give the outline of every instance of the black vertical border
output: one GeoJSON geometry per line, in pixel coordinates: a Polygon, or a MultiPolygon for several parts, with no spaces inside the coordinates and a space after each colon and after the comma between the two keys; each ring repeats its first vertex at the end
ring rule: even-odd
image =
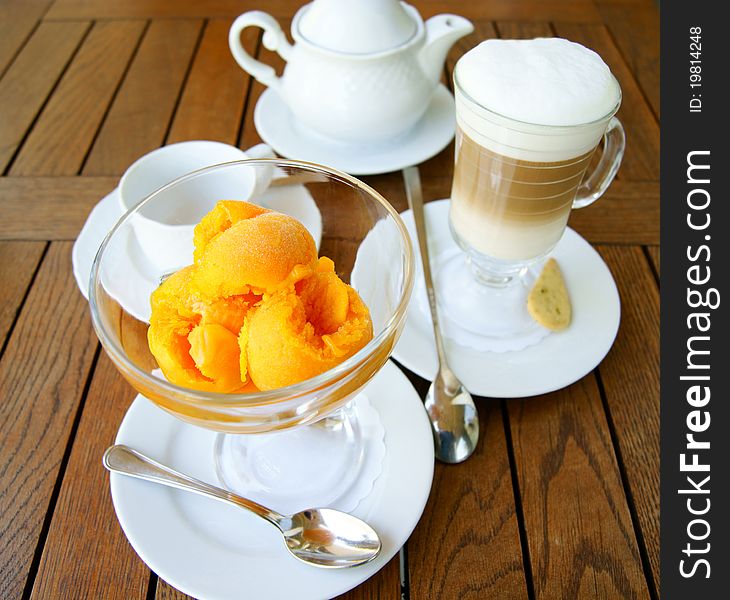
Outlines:
{"type": "MultiPolygon", "coordinates": [[[[730,232],[727,206],[730,201],[730,187],[725,181],[730,175],[728,111],[730,107],[725,92],[730,74],[728,43],[730,39],[725,3],[711,0],[666,0],[661,4],[661,391],[661,597],[669,600],[690,598],[717,599],[730,597],[728,586],[730,547],[727,482],[730,478],[729,420],[730,394],[728,383],[730,363],[728,312],[730,308],[730,232]],[[710,412],[710,427],[705,433],[695,433],[696,439],[710,440],[710,450],[698,451],[701,463],[710,462],[710,473],[681,473],[680,454],[695,452],[687,449],[688,415],[694,408],[687,403],[687,389],[692,384],[679,378],[687,372],[687,339],[698,332],[688,327],[687,315],[698,310],[708,311],[711,318],[709,368],[711,399],[704,409],[710,412]],[[694,187],[704,187],[711,195],[710,226],[702,232],[694,231],[687,225],[687,195],[694,187]],[[688,183],[687,156],[690,151],[709,150],[710,184],[699,186],[688,183]],[[701,89],[690,87],[690,27],[701,27],[701,89]],[[689,308],[687,299],[688,287],[704,293],[714,286],[720,293],[720,306],[714,310],[689,308]],[[691,540],[686,527],[693,518],[705,518],[710,524],[710,536],[705,540],[691,540]],[[688,283],[687,270],[694,264],[710,266],[711,279],[705,286],[688,283]],[[708,474],[710,494],[680,494],[677,490],[692,489],[686,476],[691,474],[698,483],[708,474]],[[687,578],[680,574],[680,561],[685,559],[685,571],[692,571],[694,560],[706,558],[710,563],[709,578],[705,566],[698,566],[694,576],[687,578]],[[711,502],[709,512],[702,516],[692,516],[687,509],[687,498],[696,498],[694,508],[703,508],[708,496],[711,502]],[[704,253],[693,262],[688,256],[688,247],[692,256],[703,243],[711,247],[709,261],[704,253]],[[692,93],[702,100],[702,112],[689,112],[692,93]],[[684,554],[688,544],[702,550],[707,542],[711,547],[706,554],[684,554]]],[[[693,533],[701,535],[702,524],[694,526],[693,533]]],[[[705,218],[698,213],[696,221],[705,218]]]]}

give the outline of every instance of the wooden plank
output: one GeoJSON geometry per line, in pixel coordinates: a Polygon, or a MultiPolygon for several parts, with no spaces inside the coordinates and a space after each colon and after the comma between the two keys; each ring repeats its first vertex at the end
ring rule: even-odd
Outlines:
{"type": "Polygon", "coordinates": [[[658,274],[660,274],[660,248],[657,244],[657,246],[649,246],[648,250],[654,270],[658,274]]]}
{"type": "Polygon", "coordinates": [[[193,53],[198,40],[202,24],[199,20],[169,20],[152,22],[146,33],[124,81],[95,142],[83,170],[86,175],[121,175],[128,166],[142,155],[162,145],[193,53]]]}
{"type": "Polygon", "coordinates": [[[95,370],[67,466],[44,548],[31,596],[33,600],[44,598],[51,600],[68,596],[71,589],[75,598],[97,598],[129,600],[146,598],[150,572],[128,543],[116,518],[109,494],[109,477],[101,463],[101,458],[105,449],[114,442],[117,429],[135,394],[130,386],[121,376],[103,351],[95,370]]]}
{"type": "MultiPolygon", "coordinates": [[[[47,14],[48,19],[90,18],[99,19],[181,17],[234,17],[243,12],[262,8],[261,3],[254,0],[128,0],[124,2],[109,2],[105,0],[57,0],[47,14]]],[[[517,2],[510,0],[492,0],[468,3],[442,0],[421,0],[414,3],[425,17],[444,12],[454,12],[472,19],[484,18],[501,19],[547,20],[553,18],[571,22],[600,22],[600,16],[592,0],[554,0],[548,3],[541,0],[524,0],[517,2]]],[[[262,7],[268,12],[280,17],[291,17],[300,4],[285,0],[270,0],[262,7]]]]}
{"type": "MultiPolygon", "coordinates": [[[[117,177],[92,177],[36,178],[0,177],[0,203],[3,207],[4,218],[0,220],[0,239],[75,239],[91,208],[117,185],[117,177]]],[[[616,180],[604,197],[589,207],[574,211],[568,224],[593,243],[657,245],[659,241],[659,188],[657,183],[616,180]]],[[[400,172],[363,178],[365,182],[373,186],[399,211],[407,209],[400,172]]],[[[424,197],[427,201],[448,198],[451,188],[451,177],[436,177],[424,176],[423,185],[424,197]]],[[[251,145],[251,136],[244,136],[244,145],[251,145]]]]}
{"type": "Polygon", "coordinates": [[[23,590],[65,451],[97,344],[88,316],[88,305],[79,293],[71,273],[71,243],[60,242],[51,244],[10,338],[0,365],[0,540],[0,598],[19,598],[23,590]]]}
{"type": "Polygon", "coordinates": [[[575,229],[593,243],[626,244],[658,244],[660,236],[659,225],[660,210],[659,201],[659,182],[637,182],[616,179],[604,196],[588,207],[572,211],[569,221],[569,226],[575,229]]]}
{"type": "MultiPolygon", "coordinates": [[[[245,98],[251,79],[238,65],[231,55],[227,41],[227,35],[231,22],[227,19],[214,19],[207,24],[170,131],[166,143],[203,139],[214,140],[236,145],[239,127],[242,118],[245,98]]],[[[258,34],[253,30],[246,31],[254,42],[258,39],[258,34]]]]}
{"type": "Polygon", "coordinates": [[[0,82],[0,172],[4,171],[29,128],[89,27],[89,22],[70,22],[41,23],[0,82]]]}
{"type": "MultiPolygon", "coordinates": [[[[360,177],[363,181],[375,189],[399,212],[403,211],[408,209],[402,172],[398,171],[379,175],[360,177]]],[[[434,177],[422,170],[419,165],[422,178],[422,185],[424,193],[424,202],[439,198],[448,197],[451,189],[451,176],[445,177],[434,177]]]]}
{"type": "Polygon", "coordinates": [[[93,27],[40,116],[10,169],[11,175],[76,175],[81,166],[144,27],[144,23],[137,21],[98,23],[93,27]]]}
{"type": "Polygon", "coordinates": [[[598,11],[647,99],[655,115],[660,116],[660,87],[659,83],[660,63],[659,28],[659,4],[648,0],[644,2],[616,2],[604,0],[596,0],[598,11]]]}
{"type": "Polygon", "coordinates": [[[45,242],[12,242],[0,241],[0,304],[0,348],[4,343],[8,332],[14,321],[45,247],[45,242]]]}
{"type": "Polygon", "coordinates": [[[456,465],[437,464],[430,497],[423,516],[409,541],[408,552],[410,583],[410,596],[413,600],[480,598],[528,598],[527,591],[502,414],[498,402],[482,400],[478,402],[481,434],[477,449],[467,462],[456,465]]]}
{"type": "Polygon", "coordinates": [[[3,216],[0,220],[0,239],[33,240],[71,240],[75,239],[93,206],[116,186],[118,177],[77,177],[0,177],[0,204],[3,216]]]}
{"type": "Polygon", "coordinates": [[[424,18],[437,14],[447,12],[459,14],[473,20],[483,19],[502,20],[546,21],[560,18],[556,15],[563,15],[565,21],[583,23],[600,22],[600,16],[593,2],[589,0],[554,0],[548,3],[541,0],[522,0],[518,2],[511,0],[484,0],[480,2],[462,2],[458,0],[423,0],[415,2],[424,18]]]}
{"type": "Polygon", "coordinates": [[[587,376],[569,387],[557,392],[531,399],[508,401],[508,410],[534,584],[535,598],[649,598],[647,586],[641,566],[640,556],[598,388],[594,376],[587,376]]]}
{"type": "Polygon", "coordinates": [[[500,38],[507,39],[529,39],[537,37],[552,37],[552,30],[548,21],[539,22],[519,21],[499,21],[496,25],[500,38]]]}
{"type": "Polygon", "coordinates": [[[609,66],[620,84],[622,92],[622,107],[617,115],[624,126],[627,138],[625,155],[619,173],[620,178],[632,180],[644,180],[657,181],[659,176],[659,128],[655,117],[650,108],[633,75],[604,25],[581,25],[556,23],[555,27],[558,35],[582,44],[596,51],[609,66]]]}
{"type": "Polygon", "coordinates": [[[118,3],[112,3],[105,0],[56,0],[46,15],[46,19],[67,19],[84,14],[93,19],[124,19],[135,18],[150,19],[173,18],[231,18],[250,10],[265,10],[270,14],[282,17],[291,17],[299,6],[290,0],[269,0],[263,5],[255,0],[128,0],[118,3]]]}
{"type": "Polygon", "coordinates": [[[43,16],[52,0],[3,0],[0,4],[0,76],[12,61],[21,47],[32,33],[39,19],[43,16]]]}
{"type": "Polygon", "coordinates": [[[613,349],[599,367],[607,404],[638,520],[639,527],[645,544],[658,597],[659,573],[659,296],[656,282],[641,247],[600,247],[599,251],[614,274],[622,301],[622,322],[613,349]]]}
{"type": "Polygon", "coordinates": [[[155,596],[156,600],[194,600],[192,597],[185,594],[173,587],[162,579],[158,579],[157,583],[155,596]]]}

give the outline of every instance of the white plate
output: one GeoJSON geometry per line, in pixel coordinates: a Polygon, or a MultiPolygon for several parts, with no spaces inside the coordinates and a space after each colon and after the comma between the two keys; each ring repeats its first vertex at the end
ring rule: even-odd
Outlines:
{"type": "Polygon", "coordinates": [[[288,158],[304,160],[336,168],[354,175],[370,175],[396,171],[408,166],[418,164],[436,155],[450,143],[455,134],[455,112],[453,96],[444,85],[440,83],[426,112],[411,130],[387,143],[360,145],[341,143],[307,131],[300,126],[277,93],[267,88],[257,102],[254,114],[254,122],[260,137],[279,154],[288,158]]]}
{"type": "MultiPolygon", "coordinates": [[[[81,292],[87,300],[91,268],[97,252],[107,234],[124,214],[118,196],[117,187],[93,208],[75,242],[72,251],[73,274],[81,292]]],[[[118,248],[126,250],[128,261],[124,278],[116,278],[120,288],[108,290],[132,316],[144,322],[148,322],[151,309],[149,302],[150,295],[160,284],[154,268],[148,266],[143,252],[134,236],[129,234],[126,242],[120,242],[118,248]]],[[[288,214],[296,218],[310,231],[318,248],[321,240],[322,228],[321,214],[310,194],[304,186],[274,187],[266,190],[256,201],[269,209],[288,214]]]]}
{"type": "MultiPolygon", "coordinates": [[[[332,598],[357,586],[377,572],[396,554],[415,528],[427,501],[433,476],[433,445],[430,427],[420,398],[401,371],[390,360],[366,388],[370,402],[378,410],[385,432],[386,453],[381,473],[368,496],[359,503],[353,514],[369,522],[381,536],[383,547],[381,555],[373,562],[356,568],[334,571],[304,565],[289,555],[278,532],[270,525],[243,510],[185,492],[111,473],[111,493],[118,519],[132,546],[146,564],[163,579],[180,590],[197,598],[211,600],[296,598],[300,600],[332,598]]],[[[138,395],[121,424],[116,441],[130,446],[172,467],[209,482],[217,483],[211,454],[216,433],[185,424],[138,395]]]]}
{"type": "MultiPolygon", "coordinates": [[[[620,320],[620,299],[611,273],[604,261],[585,239],[568,227],[551,255],[558,261],[569,291],[573,307],[573,321],[565,331],[551,333],[537,344],[519,351],[499,353],[480,351],[445,340],[449,365],[472,394],[497,398],[527,397],[547,393],[567,386],[583,377],[598,365],[609,351],[616,337],[620,320]]],[[[426,301],[417,297],[417,292],[425,293],[423,286],[416,286],[410,302],[404,331],[392,356],[412,371],[431,381],[437,372],[437,360],[430,320],[421,307],[427,305],[426,301]]],[[[429,232],[429,250],[432,257],[456,247],[449,230],[448,219],[449,200],[439,200],[425,205],[427,225],[429,232]]],[[[411,212],[407,211],[401,214],[413,238],[415,229],[411,212]]],[[[413,242],[419,267],[418,245],[413,242]]]]}

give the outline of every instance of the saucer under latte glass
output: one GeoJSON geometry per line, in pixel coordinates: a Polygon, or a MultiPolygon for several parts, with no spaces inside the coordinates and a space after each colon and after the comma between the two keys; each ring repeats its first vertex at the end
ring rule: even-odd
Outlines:
{"type": "MultiPolygon", "coordinates": [[[[275,475],[290,473],[293,458],[304,469],[311,465],[313,473],[297,473],[297,479],[311,478],[308,485],[329,487],[327,498],[333,501],[353,483],[365,461],[362,430],[358,412],[351,402],[387,361],[400,334],[413,283],[413,257],[409,237],[399,216],[380,194],[353,177],[314,164],[273,159],[236,161],[207,168],[182,177],[153,193],[121,219],[101,246],[92,269],[89,297],[94,328],[106,352],[124,377],[139,393],[179,419],[219,433],[211,458],[223,485],[239,493],[260,498],[298,498],[297,484],[275,475]],[[341,279],[356,288],[371,311],[374,337],[364,348],[334,368],[308,380],[279,389],[245,394],[208,393],[175,385],[164,378],[147,346],[148,324],[133,318],[125,308],[124,286],[119,281],[128,270],[129,244],[134,242],[135,224],[142,215],[153,215],[172,229],[180,225],[180,235],[189,237],[190,224],[199,221],[220,199],[221,186],[229,185],[238,190],[250,190],[253,196],[241,199],[266,204],[266,186],[280,197],[291,189],[291,198],[305,198],[318,215],[313,228],[320,255],[332,258],[341,279]]],[[[192,241],[185,256],[157,256],[140,266],[159,278],[192,262],[192,241]]]]}
{"type": "Polygon", "coordinates": [[[615,114],[620,104],[620,89],[617,103],[599,119],[578,125],[554,126],[518,121],[488,109],[466,93],[459,79],[458,63],[454,76],[457,122],[455,167],[449,216],[450,229],[459,249],[436,258],[436,284],[448,331],[461,332],[471,346],[477,335],[479,348],[492,351],[515,351],[536,343],[550,332],[532,319],[527,310],[527,296],[546,258],[562,238],[571,209],[589,205],[603,194],[615,176],[623,155],[625,140],[623,129],[615,114]],[[594,152],[603,139],[602,155],[596,162],[594,152]]]}

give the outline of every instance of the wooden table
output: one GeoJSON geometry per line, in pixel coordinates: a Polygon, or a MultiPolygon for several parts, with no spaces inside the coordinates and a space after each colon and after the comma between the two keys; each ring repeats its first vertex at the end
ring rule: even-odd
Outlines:
{"type": "MultiPolygon", "coordinates": [[[[88,308],[71,275],[71,245],[92,206],[116,185],[120,175],[135,158],[163,144],[189,139],[212,139],[248,147],[259,141],[251,115],[263,87],[239,70],[227,50],[227,31],[233,16],[261,6],[286,22],[299,4],[293,0],[0,0],[0,363],[0,598],[179,598],[183,596],[152,574],[130,548],[113,514],[107,476],[99,463],[134,395],[103,353],[91,327],[88,308]]],[[[571,225],[596,246],[615,276],[622,300],[622,324],[612,351],[593,373],[562,391],[526,400],[478,399],[482,436],[476,455],[460,466],[437,465],[431,496],[422,519],[405,547],[403,574],[396,556],[380,573],[348,595],[352,598],[521,598],[658,597],[658,486],[659,158],[658,11],[650,0],[485,0],[463,3],[434,0],[414,1],[425,17],[449,10],[473,19],[477,33],[458,43],[449,56],[447,74],[460,54],[483,38],[561,35],[596,49],[610,65],[624,92],[620,116],[628,133],[627,151],[620,174],[603,200],[571,216],[571,225]]],[[[449,194],[453,146],[420,166],[427,200],[449,194]]],[[[365,178],[400,210],[406,207],[401,174],[365,178]]],[[[252,31],[245,40],[250,52],[268,54],[252,31]]],[[[419,392],[425,393],[426,382],[410,375],[419,392]]]]}

